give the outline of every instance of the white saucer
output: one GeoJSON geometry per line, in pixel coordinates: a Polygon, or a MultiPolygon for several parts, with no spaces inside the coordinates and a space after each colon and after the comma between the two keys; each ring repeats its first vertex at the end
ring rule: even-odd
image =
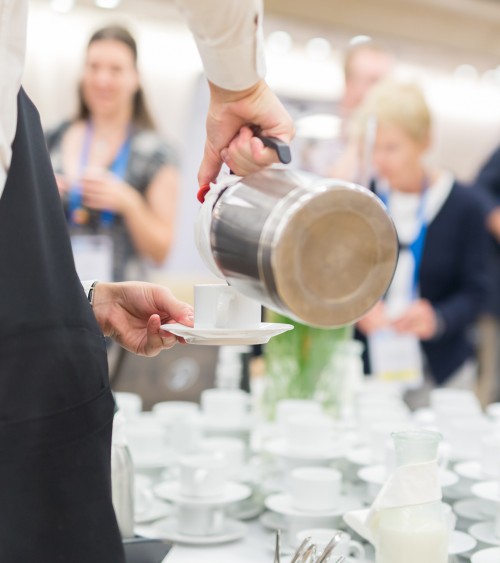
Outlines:
{"type": "Polygon", "coordinates": [[[353,448],[347,452],[346,458],[351,464],[361,466],[368,466],[373,463],[372,452],[370,448],[366,446],[359,447],[353,448]]]}
{"type": "Polygon", "coordinates": [[[342,516],[345,512],[361,508],[362,504],[359,500],[354,498],[341,496],[337,502],[336,507],[326,511],[308,511],[297,509],[293,507],[291,494],[275,494],[265,498],[265,506],[270,510],[279,514],[290,516],[295,516],[305,518],[309,517],[313,518],[322,517],[335,517],[342,516]]]}
{"type": "MultiPolygon", "coordinates": [[[[385,465],[376,465],[361,468],[358,472],[358,476],[361,480],[371,484],[382,485],[386,482],[388,475],[385,465]]],[[[450,487],[456,484],[459,480],[458,476],[454,472],[447,470],[440,470],[440,484],[442,488],[450,487]]]]}
{"type": "Polygon", "coordinates": [[[215,497],[193,497],[187,496],[181,492],[180,483],[177,481],[173,482],[166,482],[158,484],[154,488],[155,493],[159,498],[181,505],[194,506],[217,506],[237,502],[243,500],[251,495],[251,489],[244,485],[237,483],[229,482],[226,487],[226,491],[224,495],[215,497]]]}
{"type": "Polygon", "coordinates": [[[177,521],[174,517],[159,521],[150,526],[135,526],[135,534],[148,538],[165,540],[180,544],[191,545],[213,545],[231,542],[243,538],[247,533],[247,526],[240,522],[229,519],[225,519],[225,529],[223,533],[217,535],[203,536],[195,536],[187,535],[177,531],[177,521]]]}
{"type": "Polygon", "coordinates": [[[159,452],[150,452],[146,455],[142,454],[131,454],[135,470],[153,470],[162,469],[172,464],[175,459],[173,453],[170,451],[161,451],[159,452]]]}
{"type": "Polygon", "coordinates": [[[491,478],[493,476],[488,474],[484,473],[481,463],[477,461],[465,461],[467,462],[462,462],[455,465],[453,470],[460,476],[470,480],[479,481],[483,481],[491,478]]]}
{"type": "Polygon", "coordinates": [[[471,563],[498,563],[500,560],[500,548],[490,548],[482,550],[475,553],[471,558],[471,563]]]}
{"type": "Polygon", "coordinates": [[[486,481],[474,484],[471,489],[473,494],[478,497],[489,501],[496,502],[496,503],[500,502],[500,489],[498,479],[493,481],[486,481]]]}
{"type": "Polygon", "coordinates": [[[177,324],[165,324],[160,327],[168,331],[177,336],[183,337],[190,344],[219,346],[228,345],[266,344],[272,337],[293,329],[293,325],[277,323],[261,323],[260,327],[253,329],[204,329],[188,327],[184,325],[175,323],[177,324]]]}
{"type": "Polygon", "coordinates": [[[449,551],[447,552],[451,555],[457,555],[465,553],[472,551],[476,547],[477,543],[476,539],[475,539],[468,534],[464,532],[455,530],[451,533],[450,538],[449,551]]]}
{"type": "Polygon", "coordinates": [[[263,502],[258,502],[253,498],[249,498],[235,504],[227,509],[227,515],[232,518],[239,520],[251,520],[255,519],[261,515],[264,510],[263,502]]]}
{"type": "Polygon", "coordinates": [[[286,522],[283,515],[270,511],[266,511],[259,517],[259,521],[262,526],[270,530],[282,529],[286,528],[286,522]]]}
{"type": "Polygon", "coordinates": [[[468,531],[470,535],[479,541],[485,544],[496,546],[500,546],[500,538],[497,537],[494,532],[494,523],[490,521],[486,522],[477,523],[471,526],[468,531]]]}
{"type": "Polygon", "coordinates": [[[158,499],[152,499],[148,505],[146,510],[140,512],[134,515],[134,520],[136,524],[140,524],[152,522],[166,517],[172,514],[172,506],[158,499]]]}
{"type": "Polygon", "coordinates": [[[494,518],[494,505],[483,501],[477,498],[470,498],[454,503],[453,509],[457,516],[471,520],[482,521],[494,518]]]}
{"type": "Polygon", "coordinates": [[[267,453],[284,458],[293,460],[312,461],[316,461],[336,459],[344,457],[346,452],[346,447],[337,443],[332,442],[329,446],[306,450],[298,450],[294,448],[291,448],[286,439],[281,438],[270,441],[264,445],[264,449],[267,453]]]}

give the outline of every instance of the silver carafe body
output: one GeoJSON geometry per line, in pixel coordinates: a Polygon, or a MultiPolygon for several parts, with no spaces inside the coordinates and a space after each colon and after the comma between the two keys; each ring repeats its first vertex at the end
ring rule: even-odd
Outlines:
{"type": "Polygon", "coordinates": [[[308,325],[329,328],[353,323],[369,310],[386,292],[392,279],[397,262],[398,246],[396,231],[384,205],[372,192],[358,185],[334,179],[328,179],[288,169],[269,168],[242,178],[231,179],[209,191],[198,218],[196,239],[200,253],[212,271],[242,293],[259,301],[267,307],[308,325]]]}
{"type": "Polygon", "coordinates": [[[111,456],[111,470],[112,500],[120,532],[123,538],[130,538],[134,537],[134,470],[132,458],[127,443],[125,435],[125,421],[121,413],[117,412],[114,416],[111,456]]]}

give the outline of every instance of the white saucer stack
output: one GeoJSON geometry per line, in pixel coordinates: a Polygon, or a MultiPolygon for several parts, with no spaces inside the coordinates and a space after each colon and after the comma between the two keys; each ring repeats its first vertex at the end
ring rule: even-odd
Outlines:
{"type": "Polygon", "coordinates": [[[347,511],[362,507],[361,501],[342,495],[342,474],[336,469],[324,467],[300,467],[292,470],[288,479],[288,491],[284,493],[278,493],[268,496],[265,501],[266,508],[273,513],[281,515],[284,519],[289,545],[295,545],[297,534],[305,529],[318,528],[337,528],[342,522],[342,515],[347,511]]]}
{"type": "Polygon", "coordinates": [[[174,516],[156,523],[145,533],[171,541],[188,544],[215,544],[234,540],[244,536],[246,532],[246,526],[227,517],[227,507],[250,496],[251,490],[247,486],[227,480],[224,459],[218,456],[206,455],[190,455],[181,459],[179,465],[179,480],[161,483],[154,488],[155,494],[161,499],[168,501],[174,505],[174,516]]]}

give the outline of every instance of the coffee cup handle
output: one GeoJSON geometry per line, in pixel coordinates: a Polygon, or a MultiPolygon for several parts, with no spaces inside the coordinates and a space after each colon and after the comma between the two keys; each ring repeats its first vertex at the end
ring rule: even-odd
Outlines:
{"type": "Polygon", "coordinates": [[[350,556],[361,561],[365,561],[365,550],[361,543],[355,540],[350,540],[349,545],[349,550],[350,556]]]}

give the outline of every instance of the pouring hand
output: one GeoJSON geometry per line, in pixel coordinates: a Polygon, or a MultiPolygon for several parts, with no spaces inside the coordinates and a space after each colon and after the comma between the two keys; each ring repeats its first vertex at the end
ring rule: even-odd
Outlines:
{"type": "MultiPolygon", "coordinates": [[[[265,136],[277,137],[288,144],[294,135],[294,127],[290,116],[276,96],[270,89],[263,79],[247,90],[236,92],[223,89],[210,83],[211,98],[206,124],[207,136],[203,160],[199,169],[198,178],[200,186],[208,184],[216,179],[223,162],[222,152],[228,148],[243,126],[251,124],[258,125],[265,136]]],[[[265,149],[260,141],[256,140],[252,142],[253,149],[249,149],[258,166],[263,167],[278,161],[275,152],[269,149],[265,149]]],[[[232,169],[235,174],[244,175],[246,170],[237,166],[232,169]]]]}
{"type": "Polygon", "coordinates": [[[273,152],[270,148],[266,148],[261,140],[254,135],[250,128],[245,126],[231,142],[228,148],[222,150],[221,155],[223,162],[233,171],[238,170],[238,174],[243,176],[257,171],[275,161],[275,155],[269,152],[273,152]]]}
{"type": "Polygon", "coordinates": [[[150,356],[155,356],[163,349],[170,348],[178,342],[185,341],[160,328],[161,323],[179,322],[187,326],[193,326],[193,311],[191,306],[176,299],[167,288],[157,285],[141,282],[102,283],[97,284],[94,294],[93,309],[97,320],[104,334],[113,337],[121,346],[139,355],[150,356]]]}

